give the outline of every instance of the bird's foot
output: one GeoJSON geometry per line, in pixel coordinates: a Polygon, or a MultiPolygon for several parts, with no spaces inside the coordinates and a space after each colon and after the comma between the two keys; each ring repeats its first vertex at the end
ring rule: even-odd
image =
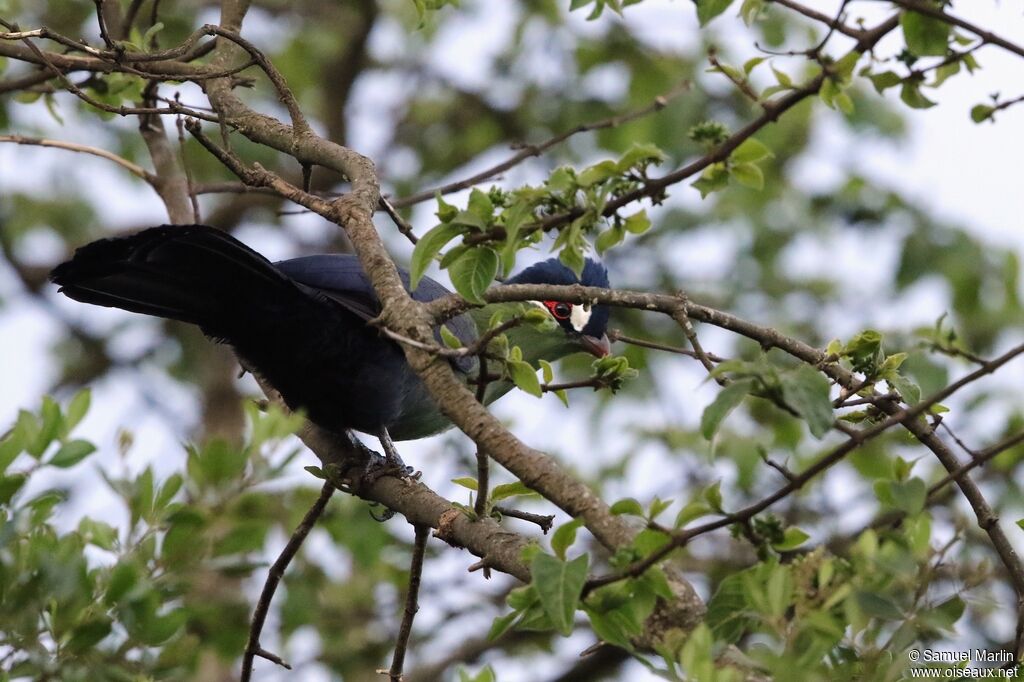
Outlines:
{"type": "Polygon", "coordinates": [[[392,476],[404,479],[418,480],[422,474],[406,464],[400,457],[393,458],[388,456],[382,456],[370,450],[371,456],[364,466],[360,476],[360,482],[366,485],[371,485],[384,476],[392,476]]]}
{"type": "Polygon", "coordinates": [[[350,436],[353,446],[359,450],[361,456],[351,459],[342,475],[354,489],[367,488],[373,485],[381,478],[387,476],[392,476],[408,480],[419,480],[422,474],[411,467],[406,465],[395,449],[388,437],[386,442],[382,439],[383,448],[386,454],[382,455],[368,447],[357,438],[350,436]]]}
{"type": "Polygon", "coordinates": [[[384,459],[386,467],[393,467],[398,470],[393,474],[406,479],[418,480],[422,474],[405,464],[398,452],[389,434],[386,429],[382,429],[378,436],[385,453],[384,459]]]}

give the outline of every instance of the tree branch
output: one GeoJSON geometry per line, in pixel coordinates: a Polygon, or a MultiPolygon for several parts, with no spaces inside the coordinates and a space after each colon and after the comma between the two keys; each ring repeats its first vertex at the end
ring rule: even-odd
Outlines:
{"type": "Polygon", "coordinates": [[[272,565],[269,571],[251,620],[248,643],[243,658],[240,682],[248,682],[251,678],[255,656],[260,656],[288,669],[292,668],[279,657],[264,650],[260,644],[260,636],[274,595],[287,567],[298,551],[324,510],[335,490],[333,483],[325,482],[318,498],[303,518],[279,556],[272,565]]]}
{"type": "Polygon", "coordinates": [[[512,168],[529,158],[539,156],[553,147],[580,133],[617,127],[659,111],[667,106],[669,102],[690,89],[691,85],[688,81],[684,81],[667,92],[656,97],[650,105],[629,113],[616,115],[599,121],[580,125],[538,144],[532,145],[524,145],[520,151],[504,161],[465,179],[403,197],[391,200],[391,204],[396,208],[402,208],[431,199],[438,194],[445,195],[475,186],[512,168]]]}
{"type": "Polygon", "coordinates": [[[88,154],[109,160],[115,163],[151,185],[157,180],[154,175],[140,166],[126,159],[106,150],[96,147],[58,140],[18,135],[0,135],[0,142],[8,142],[23,145],[57,148],[75,152],[88,154]]]}
{"type": "Polygon", "coordinates": [[[402,622],[396,644],[391,666],[387,672],[392,682],[402,682],[402,675],[404,660],[410,637],[414,618],[419,609],[418,602],[418,596],[426,547],[429,536],[429,527],[418,524],[415,528],[415,539],[410,568],[410,575],[402,622]]]}

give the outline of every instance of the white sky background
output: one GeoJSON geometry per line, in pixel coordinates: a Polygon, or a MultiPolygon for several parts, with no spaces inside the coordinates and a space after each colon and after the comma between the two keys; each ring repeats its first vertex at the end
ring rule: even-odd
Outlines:
{"type": "MultiPolygon", "coordinates": [[[[796,171],[796,182],[809,189],[826,190],[840,177],[839,168],[852,168],[885,181],[945,219],[964,225],[986,240],[1011,247],[1024,258],[1024,185],[1019,167],[1024,156],[1024,105],[1000,112],[996,124],[974,125],[968,110],[998,90],[1007,98],[1024,93],[1022,61],[990,45],[976,55],[983,69],[971,77],[957,76],[929,96],[940,104],[929,110],[906,111],[910,137],[903,146],[850,138],[830,112],[819,114],[834,121],[818,129],[811,156],[796,171]]],[[[93,410],[77,433],[98,443],[102,452],[87,464],[44,481],[48,485],[78,485],[64,522],[73,527],[82,512],[114,521],[94,464],[137,471],[150,462],[161,475],[181,468],[183,455],[179,442],[199,417],[192,392],[144,368],[137,373],[121,372],[94,386],[93,410]],[[120,462],[114,446],[117,431],[130,423],[137,439],[128,462],[120,462]]],[[[503,400],[496,412],[511,419],[516,433],[534,445],[562,456],[585,451],[587,459],[573,463],[587,472],[618,456],[613,432],[634,418],[657,423],[677,418],[694,425],[714,393],[700,373],[683,366],[666,373],[661,386],[673,396],[645,414],[617,415],[614,424],[593,434],[584,420],[571,420],[553,396],[541,401],[514,393],[503,400]]],[[[167,219],[154,195],[124,182],[124,176],[109,163],[64,152],[0,145],[0,201],[11,191],[53,187],[58,177],[70,184],[89,177],[112,225],[157,224],[167,219]]],[[[60,329],[48,313],[18,297],[16,277],[0,262],[0,383],[0,433],[22,407],[34,409],[53,378],[49,350],[60,329]]],[[[489,3],[486,15],[467,2],[462,10],[445,10],[442,29],[453,36],[434,58],[439,68],[460,83],[475,84],[489,76],[482,66],[506,39],[505,3],[489,3]]],[[[691,49],[697,27],[692,4],[684,1],[648,0],[627,9],[624,20],[659,49],[691,49]]],[[[943,305],[936,289],[901,298],[900,306],[855,310],[836,323],[853,331],[872,325],[901,328],[936,319],[943,305]]],[[[381,143],[379,113],[401,85],[384,79],[359,85],[351,132],[358,150],[374,157],[381,143]]],[[[974,0],[957,4],[956,13],[1019,44],[1024,43],[1024,20],[1019,2],[974,0]]],[[[800,272],[838,272],[855,283],[866,262],[876,258],[888,273],[887,253],[863,253],[861,244],[840,244],[838,262],[799,251],[791,255],[800,272]]],[[[424,471],[425,481],[444,495],[458,499],[465,497],[447,481],[456,473],[434,439],[401,447],[406,459],[424,471]]],[[[690,242],[683,264],[717,287],[728,288],[730,258],[710,235],[690,242]]],[[[651,449],[633,454],[637,464],[613,496],[666,494],[655,482],[664,480],[663,454],[651,449]]],[[[109,330],[134,316],[60,300],[55,304],[98,329],[109,330]]],[[[757,54],[733,18],[738,3],[714,24],[728,46],[741,51],[735,63],[757,54]]],[[[283,241],[267,237],[265,231],[239,235],[272,258],[289,256],[283,241]]],[[[385,24],[373,39],[375,51],[401,50],[402,32],[385,24]]],[[[143,347],[154,326],[136,323],[131,333],[117,337],[124,348],[143,347]]],[[[63,128],[31,114],[54,138],[73,139],[74,124],[63,128]]],[[[1002,385],[1024,385],[1024,371],[1013,365],[999,375],[1002,385]]],[[[879,17],[877,3],[853,2],[850,16],[879,17]]],[[[685,205],[700,201],[695,190],[676,186],[672,199],[685,205]]],[[[542,673],[533,667],[528,674],[502,669],[501,681],[536,679],[542,673]]],[[[321,228],[317,217],[303,216],[288,221],[299,230],[321,228]]],[[[557,80],[557,61],[538,60],[537,68],[557,80]]],[[[431,207],[425,206],[414,223],[421,232],[429,226],[431,207]]],[[[576,12],[572,22],[586,32],[598,29],[576,12]]],[[[811,2],[821,12],[833,13],[839,2],[811,2]]],[[[646,680],[647,673],[637,665],[627,674],[630,680],[646,680]]],[[[428,566],[426,580],[439,579],[445,569],[428,566]]],[[[407,258],[409,247],[392,238],[395,252],[407,258]]],[[[257,22],[246,27],[250,38],[263,36],[257,22]]],[[[722,337],[709,330],[704,344],[712,347],[722,337]]],[[[462,571],[466,562],[457,556],[445,564],[462,571]]],[[[430,623],[430,612],[422,613],[418,628],[430,623]]],[[[888,90],[887,98],[899,105],[896,88],[888,90]]],[[[394,233],[390,222],[379,220],[383,232],[394,233]]],[[[598,22],[621,21],[608,13],[598,22]]],[[[325,542],[316,542],[317,551],[329,551],[325,542]]],[[[506,150],[497,150],[493,158],[504,158],[506,150]]],[[[525,179],[510,172],[509,182],[525,179]]]]}

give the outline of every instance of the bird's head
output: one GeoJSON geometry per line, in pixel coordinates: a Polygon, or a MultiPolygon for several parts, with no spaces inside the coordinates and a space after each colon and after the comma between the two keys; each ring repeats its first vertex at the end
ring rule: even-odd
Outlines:
{"type": "MultiPolygon", "coordinates": [[[[558,325],[558,331],[547,334],[547,339],[531,339],[528,345],[536,347],[536,356],[548,360],[553,360],[581,350],[600,358],[610,354],[610,343],[606,334],[610,311],[606,305],[573,304],[561,301],[545,300],[530,302],[545,309],[558,325]]],[[[504,283],[509,284],[535,284],[568,285],[576,284],[606,288],[610,287],[607,272],[603,264],[587,258],[580,277],[557,259],[550,259],[530,266],[504,283]]]]}

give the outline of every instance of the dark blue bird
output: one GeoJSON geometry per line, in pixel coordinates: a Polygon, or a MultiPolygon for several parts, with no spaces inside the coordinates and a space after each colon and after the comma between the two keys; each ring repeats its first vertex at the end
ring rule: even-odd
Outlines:
{"type": "MultiPolygon", "coordinates": [[[[303,409],[315,424],[338,433],[351,429],[378,436],[389,451],[389,438],[404,440],[429,436],[451,426],[405,359],[402,349],[366,322],[380,313],[379,303],[355,255],[315,255],[273,263],[223,231],[202,225],[154,227],[128,237],[99,240],[78,249],[72,259],[54,268],[50,278],[73,300],[197,324],[209,338],[230,344],[245,365],[273,386],[291,409],[303,409]]],[[[518,326],[509,331],[509,342],[522,348],[525,361],[554,360],[582,350],[600,357],[610,352],[606,334],[609,309],[551,301],[535,302],[548,311],[555,324],[518,326]]],[[[575,284],[608,287],[607,273],[602,265],[588,259],[581,279],[554,258],[525,269],[507,283],[575,284]]],[[[494,304],[448,320],[444,325],[467,346],[477,338],[476,320],[485,325],[498,307],[530,304],[494,304]]],[[[411,294],[418,301],[431,301],[450,293],[442,284],[424,277],[411,294]]],[[[477,359],[460,357],[452,366],[469,381],[476,377],[477,359]]],[[[511,389],[507,380],[490,385],[484,401],[489,403],[511,389]]],[[[408,288],[408,274],[400,272],[408,288]]]]}

